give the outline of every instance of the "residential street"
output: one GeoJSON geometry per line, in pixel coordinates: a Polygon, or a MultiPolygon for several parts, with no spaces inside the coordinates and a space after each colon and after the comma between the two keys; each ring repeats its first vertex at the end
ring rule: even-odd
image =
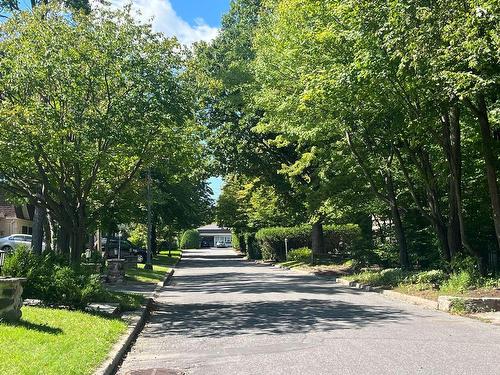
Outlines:
{"type": "MultiPolygon", "coordinates": [[[[355,374],[500,374],[500,327],[481,322],[390,300],[378,294],[356,290],[311,276],[245,261],[236,257],[233,251],[226,249],[186,250],[172,283],[163,289],[149,323],[145,327],[120,369],[119,374],[133,374],[135,370],[156,369],[178,370],[182,374],[355,374]]],[[[164,370],[156,374],[170,373],[164,370]]]]}

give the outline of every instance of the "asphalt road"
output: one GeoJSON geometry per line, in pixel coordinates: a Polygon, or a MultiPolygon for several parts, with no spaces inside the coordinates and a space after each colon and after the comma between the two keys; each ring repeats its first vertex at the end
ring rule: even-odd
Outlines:
{"type": "Polygon", "coordinates": [[[163,289],[149,323],[145,327],[120,369],[119,374],[166,374],[170,373],[235,375],[240,374],[447,374],[500,375],[500,327],[467,318],[462,318],[390,300],[378,294],[351,289],[323,279],[262,265],[258,265],[236,258],[232,250],[220,249],[185,251],[172,283],[163,289]],[[136,370],[159,369],[153,372],[136,370]]]}

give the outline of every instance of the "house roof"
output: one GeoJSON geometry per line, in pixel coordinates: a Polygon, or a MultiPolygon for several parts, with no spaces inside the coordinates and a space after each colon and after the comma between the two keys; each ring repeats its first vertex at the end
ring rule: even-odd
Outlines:
{"type": "Polygon", "coordinates": [[[227,228],[223,228],[214,223],[213,223],[201,227],[197,229],[200,234],[207,233],[213,233],[230,234],[231,230],[227,228]]]}
{"type": "Polygon", "coordinates": [[[0,217],[9,218],[15,218],[27,220],[32,220],[34,215],[34,208],[32,205],[22,206],[18,206],[8,203],[5,199],[4,195],[0,191],[0,217]]]}

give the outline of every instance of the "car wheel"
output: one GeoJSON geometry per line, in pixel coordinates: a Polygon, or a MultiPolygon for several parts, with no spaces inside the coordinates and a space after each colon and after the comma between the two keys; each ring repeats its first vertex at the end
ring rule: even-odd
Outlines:
{"type": "Polygon", "coordinates": [[[139,254],[137,260],[138,258],[138,262],[140,263],[144,263],[144,256],[141,254],[139,254]]]}
{"type": "Polygon", "coordinates": [[[12,252],[13,250],[14,249],[10,246],[4,246],[2,249],[3,251],[8,252],[12,252]]]}

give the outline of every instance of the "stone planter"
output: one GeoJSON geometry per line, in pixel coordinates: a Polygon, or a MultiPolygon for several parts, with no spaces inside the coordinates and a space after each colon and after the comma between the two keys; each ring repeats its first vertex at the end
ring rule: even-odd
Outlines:
{"type": "Polygon", "coordinates": [[[84,269],[96,274],[99,274],[101,271],[101,267],[102,267],[101,263],[81,263],[81,267],[84,269]]]}
{"type": "Polygon", "coordinates": [[[26,281],[26,278],[20,278],[0,277],[0,321],[10,321],[8,322],[18,321],[22,315],[21,309],[22,305],[22,282],[26,281]]]}
{"type": "Polygon", "coordinates": [[[125,260],[125,269],[137,269],[138,259],[137,255],[128,255],[123,257],[125,260]]]}
{"type": "Polygon", "coordinates": [[[124,281],[125,271],[125,259],[108,259],[107,262],[108,271],[107,274],[107,281],[110,283],[121,283],[124,281]]]}

